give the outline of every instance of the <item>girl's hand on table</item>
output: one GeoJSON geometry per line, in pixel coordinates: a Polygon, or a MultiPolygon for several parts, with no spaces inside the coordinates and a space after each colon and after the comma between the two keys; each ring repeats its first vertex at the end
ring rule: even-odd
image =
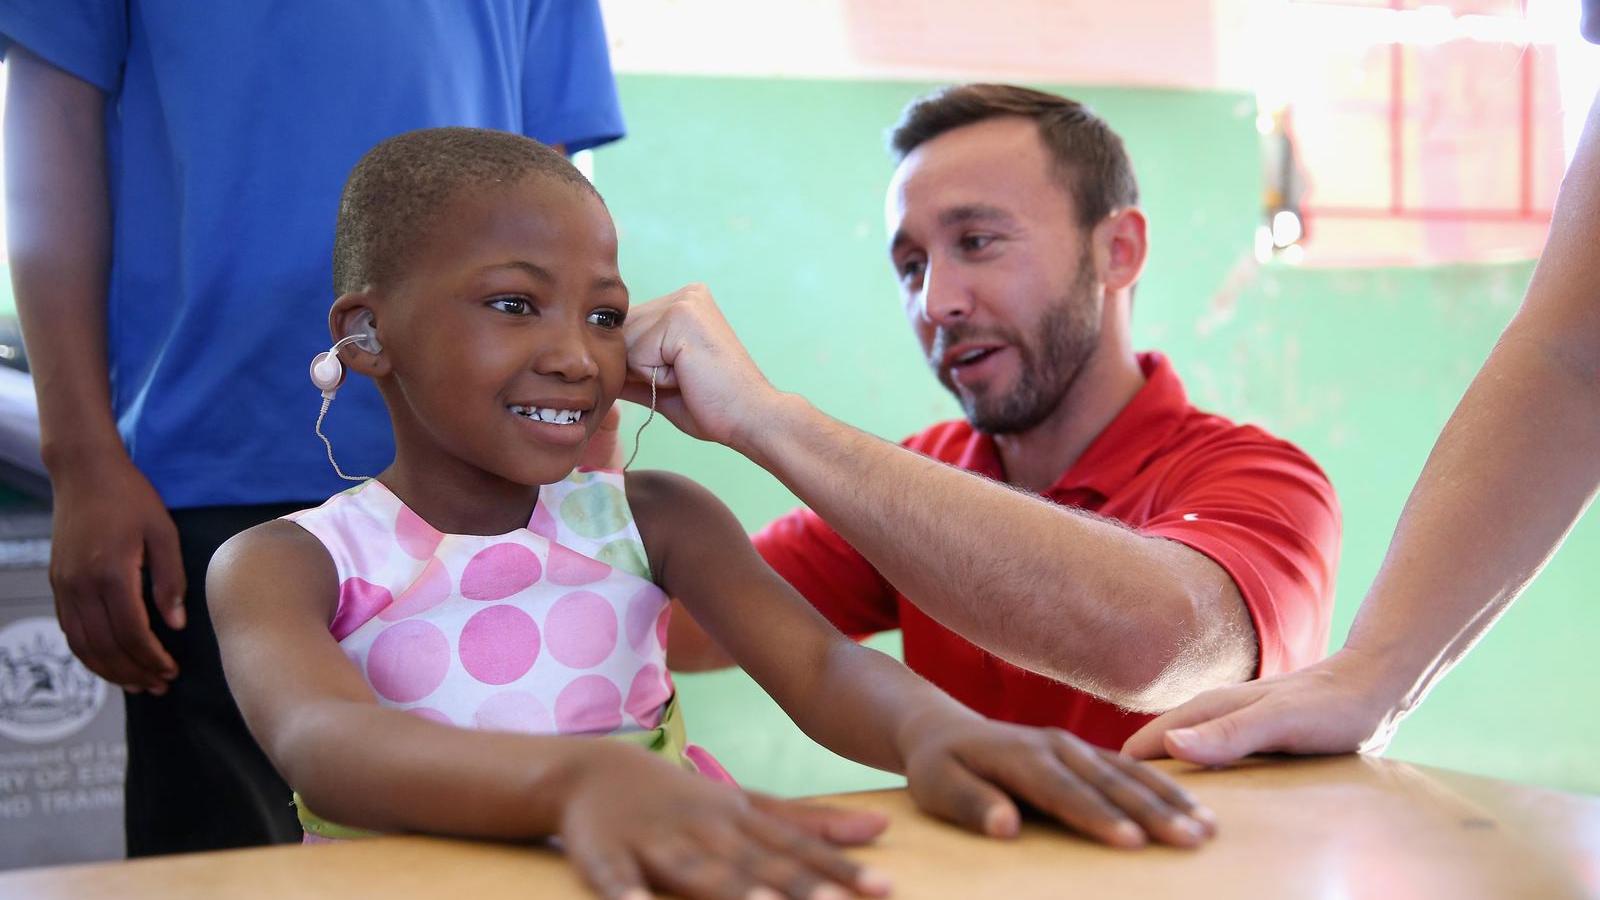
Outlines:
{"type": "Polygon", "coordinates": [[[1025,727],[968,716],[917,719],[902,737],[909,791],[920,808],[933,815],[991,837],[1013,838],[1021,828],[1018,801],[1093,839],[1118,847],[1138,847],[1153,839],[1176,847],[1196,847],[1215,834],[1214,815],[1165,775],[1126,756],[1091,745],[1059,729],[1025,727]]]}
{"type": "Polygon", "coordinates": [[[747,900],[754,898],[837,898],[887,895],[887,879],[847,859],[837,848],[871,842],[888,824],[880,814],[833,809],[761,796],[687,772],[631,746],[597,743],[596,753],[569,790],[560,834],[569,858],[592,889],[601,897],[640,900],[654,887],[688,898],[747,900]]]}

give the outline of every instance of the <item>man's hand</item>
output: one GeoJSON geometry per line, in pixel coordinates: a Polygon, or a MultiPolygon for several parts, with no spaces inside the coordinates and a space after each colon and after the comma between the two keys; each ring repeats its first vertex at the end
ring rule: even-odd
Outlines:
{"type": "Polygon", "coordinates": [[[1097,748],[1062,730],[1019,726],[968,716],[919,721],[901,741],[905,754],[908,789],[920,808],[935,816],[992,837],[1013,838],[1021,827],[1017,800],[1094,839],[1117,847],[1138,847],[1151,838],[1174,846],[1195,847],[1214,835],[1214,815],[1159,771],[1115,753],[1097,748]]]}
{"type": "Polygon", "coordinates": [[[1389,742],[1400,719],[1394,690],[1383,685],[1373,673],[1380,671],[1374,663],[1359,660],[1346,649],[1305,669],[1248,683],[1210,690],[1153,720],[1129,738],[1122,751],[1139,759],[1167,756],[1202,765],[1223,765],[1254,753],[1326,754],[1379,751],[1389,742]]]}
{"type": "Polygon", "coordinates": [[[597,740],[596,761],[576,777],[566,800],[560,834],[569,859],[597,895],[606,898],[643,898],[649,885],[688,898],[787,897],[797,900],[854,894],[880,896],[888,892],[888,881],[844,857],[837,847],[869,843],[887,826],[887,820],[876,813],[840,810],[760,796],[689,773],[627,747],[627,756],[597,740]]]}
{"type": "Polygon", "coordinates": [[[159,695],[177,674],[177,666],[151,630],[141,587],[141,568],[148,568],[155,601],[169,627],[180,630],[185,622],[183,602],[186,586],[176,528],[155,490],[122,451],[53,467],[54,513],[50,577],[58,618],[73,653],[94,673],[133,692],[144,690],[159,695]]]}
{"type": "Polygon", "coordinates": [[[766,409],[781,396],[767,381],[738,340],[704,284],[691,284],[673,293],[633,308],[624,326],[628,348],[629,382],[622,397],[641,405],[650,403],[653,367],[658,410],[688,435],[740,449],[745,435],[760,422],[766,409]]]}

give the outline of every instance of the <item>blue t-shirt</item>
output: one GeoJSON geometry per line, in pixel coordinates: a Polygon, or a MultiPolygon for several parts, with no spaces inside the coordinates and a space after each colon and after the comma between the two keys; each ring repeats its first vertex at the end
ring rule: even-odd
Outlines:
{"type": "MultiPolygon", "coordinates": [[[[517,132],[576,151],[620,138],[623,125],[596,0],[281,0],[271,3],[203,3],[184,0],[0,0],[0,54],[13,42],[106,92],[108,161],[114,228],[108,302],[108,348],[115,415],[131,456],[171,508],[316,500],[342,489],[311,427],[322,398],[306,376],[310,358],[330,345],[326,316],[333,299],[330,251],[343,181],[360,156],[385,137],[426,126],[467,125],[517,132]]],[[[342,388],[325,425],[343,469],[354,474],[375,474],[394,454],[388,417],[371,382],[355,376],[342,388]]]]}

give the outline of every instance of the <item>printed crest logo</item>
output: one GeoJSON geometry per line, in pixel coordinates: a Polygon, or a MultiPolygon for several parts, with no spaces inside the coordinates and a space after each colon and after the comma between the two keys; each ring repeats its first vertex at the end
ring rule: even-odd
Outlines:
{"type": "Polygon", "coordinates": [[[106,700],[106,684],[74,658],[67,646],[65,636],[54,619],[42,616],[19,619],[0,630],[0,735],[23,742],[38,743],[60,740],[77,732],[91,722],[106,700]]]}

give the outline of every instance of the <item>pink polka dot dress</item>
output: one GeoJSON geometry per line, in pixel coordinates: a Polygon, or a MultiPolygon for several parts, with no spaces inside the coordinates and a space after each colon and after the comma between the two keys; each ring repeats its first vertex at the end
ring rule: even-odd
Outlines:
{"type": "MultiPolygon", "coordinates": [[[[506,534],[489,536],[444,534],[429,526],[378,480],[368,480],[315,507],[286,517],[315,536],[330,553],[341,589],[329,630],[384,705],[458,727],[549,735],[622,735],[661,728],[674,689],[664,661],[669,599],[651,580],[645,551],[626,499],[621,472],[578,470],[561,482],[543,486],[528,526],[506,534]]],[[[732,781],[706,751],[690,746],[682,749],[683,760],[706,775],[732,781]]]]}

